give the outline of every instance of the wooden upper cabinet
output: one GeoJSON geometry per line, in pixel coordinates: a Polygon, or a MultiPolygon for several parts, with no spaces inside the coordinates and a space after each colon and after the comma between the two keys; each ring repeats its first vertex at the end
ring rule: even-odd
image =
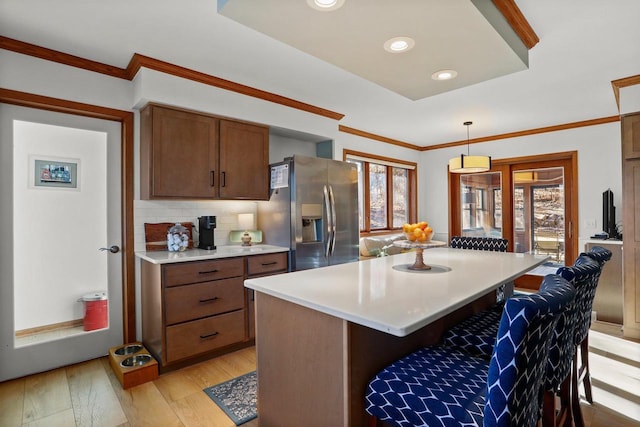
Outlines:
{"type": "Polygon", "coordinates": [[[268,166],[269,132],[267,127],[221,119],[213,116],[151,104],[141,110],[141,199],[234,199],[261,200],[268,199],[268,166]]]}
{"type": "Polygon", "coordinates": [[[267,200],[269,196],[269,172],[268,168],[269,154],[269,129],[262,126],[225,120],[220,120],[220,198],[233,199],[267,200]]]}
{"type": "Polygon", "coordinates": [[[217,198],[217,169],[219,148],[218,143],[218,120],[209,116],[152,105],[148,105],[141,112],[141,199],[168,198],[183,198],[187,199],[204,198],[217,198]]]}

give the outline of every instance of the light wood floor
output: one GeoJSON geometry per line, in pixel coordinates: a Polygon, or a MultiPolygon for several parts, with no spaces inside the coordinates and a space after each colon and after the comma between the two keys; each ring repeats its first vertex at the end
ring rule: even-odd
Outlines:
{"type": "MultiPolygon", "coordinates": [[[[217,384],[254,370],[256,365],[255,348],[251,347],[186,368],[161,375],[157,380],[124,390],[113,373],[106,357],[27,377],[0,383],[0,427],[20,426],[67,427],[73,426],[112,427],[118,426],[191,427],[201,426],[231,427],[235,425],[203,391],[206,387],[217,384]]],[[[257,427],[259,423],[255,420],[243,425],[249,427],[257,427]]]]}
{"type": "MultiPolygon", "coordinates": [[[[162,375],[154,381],[124,391],[113,373],[106,357],[27,377],[0,383],[0,427],[25,426],[67,427],[74,426],[147,426],[162,427],[166,426],[187,427],[203,426],[232,427],[234,423],[201,391],[206,387],[225,381],[255,369],[255,348],[251,347],[180,370],[162,375]]],[[[587,427],[631,427],[639,424],[598,405],[592,406],[584,405],[583,410],[587,427]]],[[[243,426],[258,427],[258,420],[253,420],[243,426]]]]}

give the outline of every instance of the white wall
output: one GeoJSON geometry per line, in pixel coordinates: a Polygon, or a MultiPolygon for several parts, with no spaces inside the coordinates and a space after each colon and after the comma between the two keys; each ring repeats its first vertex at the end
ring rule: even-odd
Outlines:
{"type": "Polygon", "coordinates": [[[274,163],[282,161],[285,157],[289,157],[295,155],[301,155],[315,157],[316,155],[316,144],[308,141],[303,141],[277,135],[271,134],[269,140],[269,163],[274,163]]]}
{"type": "MultiPolygon", "coordinates": [[[[578,186],[579,238],[585,238],[602,230],[602,192],[610,188],[614,193],[617,212],[622,212],[621,143],[620,122],[605,124],[527,136],[471,145],[470,150],[472,155],[489,155],[496,159],[570,151],[578,151],[578,186]],[[596,228],[585,226],[588,220],[596,220],[596,228]]],[[[438,235],[448,236],[448,195],[447,168],[448,160],[466,151],[466,146],[423,152],[420,167],[420,184],[424,191],[419,192],[419,217],[428,220],[438,235]]],[[[621,213],[617,219],[621,221],[621,213]]]]}
{"type": "Polygon", "coordinates": [[[19,121],[14,121],[14,179],[13,184],[14,218],[13,223],[14,237],[14,287],[15,329],[20,330],[83,318],[83,305],[76,300],[91,291],[107,291],[107,258],[95,250],[107,241],[106,216],[107,207],[106,162],[107,138],[106,133],[19,121]],[[34,157],[43,160],[74,161],[78,163],[77,189],[34,187],[34,157]]]}

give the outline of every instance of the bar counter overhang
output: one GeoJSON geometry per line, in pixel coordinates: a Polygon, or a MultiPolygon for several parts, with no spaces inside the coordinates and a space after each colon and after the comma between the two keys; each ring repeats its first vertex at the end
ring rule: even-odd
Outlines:
{"type": "Polygon", "coordinates": [[[437,268],[424,272],[408,271],[401,266],[413,264],[415,253],[409,253],[275,276],[246,280],[245,286],[256,291],[256,349],[257,353],[259,422],[262,427],[311,426],[365,426],[364,397],[366,385],[374,374],[389,363],[422,346],[439,343],[446,328],[495,302],[495,289],[545,262],[547,256],[440,248],[424,251],[425,262],[437,268]]]}

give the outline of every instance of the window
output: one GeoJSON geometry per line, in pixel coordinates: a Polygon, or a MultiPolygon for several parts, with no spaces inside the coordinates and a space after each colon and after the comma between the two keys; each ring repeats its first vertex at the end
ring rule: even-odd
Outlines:
{"type": "MultiPolygon", "coordinates": [[[[575,197],[577,193],[577,152],[565,152],[506,159],[492,159],[492,171],[487,173],[467,174],[450,174],[450,235],[463,235],[497,237],[501,236],[509,241],[509,250],[518,253],[541,253],[550,256],[553,261],[561,265],[573,261],[578,253],[576,231],[578,218],[575,197]]],[[[537,284],[521,281],[522,287],[539,286],[539,278],[537,284]]]]}
{"type": "Polygon", "coordinates": [[[357,165],[358,179],[358,198],[360,231],[367,232],[401,229],[404,223],[414,222],[416,217],[416,164],[399,160],[372,156],[368,154],[345,150],[345,161],[357,165]]]}

